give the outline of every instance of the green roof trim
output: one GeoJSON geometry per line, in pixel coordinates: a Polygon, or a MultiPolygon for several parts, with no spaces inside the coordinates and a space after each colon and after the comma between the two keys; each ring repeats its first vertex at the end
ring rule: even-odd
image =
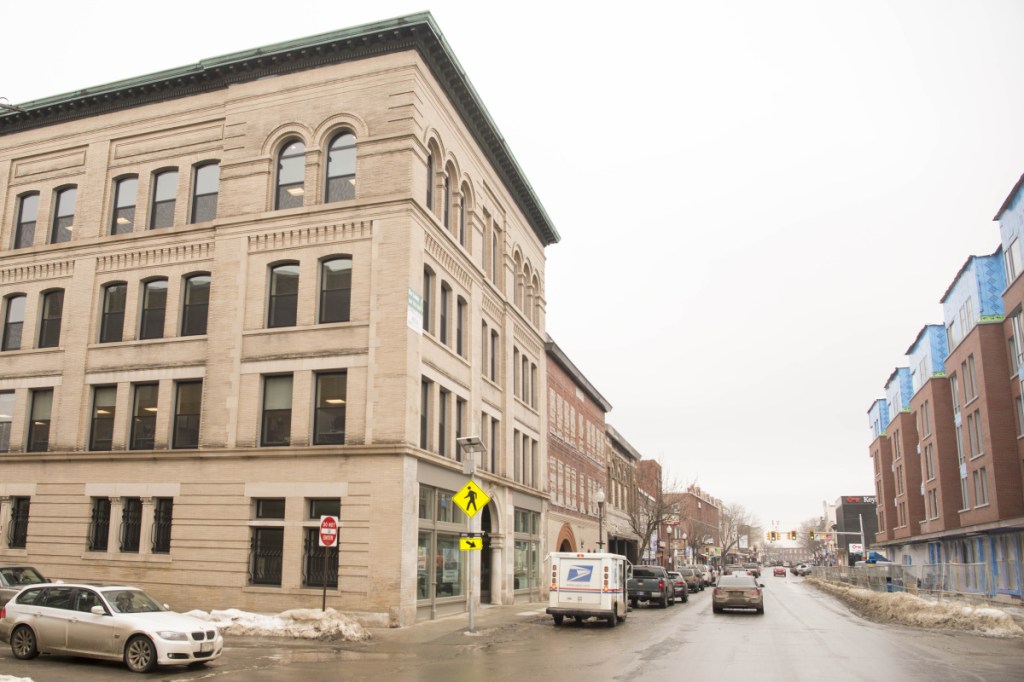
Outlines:
{"type": "Polygon", "coordinates": [[[558,242],[560,237],[521,168],[430,13],[424,12],[202,60],[192,65],[175,68],[20,104],[21,111],[0,110],[0,136],[225,88],[234,84],[380,55],[416,49],[424,60],[545,247],[558,242]]]}

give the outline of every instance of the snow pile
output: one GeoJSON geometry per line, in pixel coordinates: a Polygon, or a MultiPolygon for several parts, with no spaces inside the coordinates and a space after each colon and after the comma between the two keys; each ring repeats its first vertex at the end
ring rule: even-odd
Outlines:
{"type": "Polygon", "coordinates": [[[371,635],[363,626],[332,608],[328,608],[325,612],[319,609],[295,609],[286,611],[276,615],[264,615],[247,612],[236,609],[214,610],[208,613],[201,610],[193,610],[186,614],[209,622],[215,625],[225,634],[234,635],[288,637],[306,639],[359,641],[369,639],[371,635]]]}
{"type": "Polygon", "coordinates": [[[978,607],[956,602],[935,602],[902,592],[890,593],[880,593],[865,589],[828,583],[814,579],[809,581],[817,587],[835,596],[867,618],[879,622],[889,622],[919,627],[965,631],[997,637],[1011,637],[1024,635],[1024,631],[1006,612],[990,607],[978,607]]]}
{"type": "Polygon", "coordinates": [[[0,682],[32,682],[34,681],[30,678],[15,677],[3,674],[0,674],[0,682]]]}

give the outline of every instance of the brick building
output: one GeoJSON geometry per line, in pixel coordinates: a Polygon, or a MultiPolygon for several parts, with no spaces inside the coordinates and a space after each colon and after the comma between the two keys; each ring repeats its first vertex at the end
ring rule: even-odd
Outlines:
{"type": "Polygon", "coordinates": [[[431,16],[422,14],[283,43],[33,102],[0,114],[0,295],[3,335],[0,353],[0,562],[33,563],[55,578],[137,583],[182,605],[267,611],[319,605],[321,586],[328,586],[328,605],[396,625],[464,609],[469,578],[457,537],[469,524],[451,498],[465,483],[457,437],[480,434],[486,447],[477,478],[492,500],[482,512],[486,543],[480,562],[481,600],[500,604],[538,596],[545,496],[545,251],[559,236],[431,16]],[[322,514],[340,515],[339,546],[324,572],[315,530],[322,514]]]}
{"type": "Polygon", "coordinates": [[[567,552],[596,551],[607,547],[607,541],[598,534],[604,530],[598,516],[604,511],[598,503],[598,492],[608,498],[608,452],[605,417],[611,406],[554,341],[549,338],[546,343],[548,424],[547,441],[548,467],[548,500],[546,550],[567,552]]]}

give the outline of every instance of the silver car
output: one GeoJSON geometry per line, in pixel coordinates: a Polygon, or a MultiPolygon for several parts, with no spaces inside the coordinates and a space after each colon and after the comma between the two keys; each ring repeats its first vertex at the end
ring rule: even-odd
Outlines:
{"type": "Polygon", "coordinates": [[[122,660],[133,672],[150,672],[157,665],[203,664],[220,657],[225,642],[216,627],[202,620],[173,612],[140,589],[126,586],[99,586],[79,584],[46,584],[25,588],[0,611],[0,639],[10,644],[15,658],[26,660],[45,653],[81,656],[110,660],[122,660]]]}
{"type": "Polygon", "coordinates": [[[30,566],[0,566],[0,608],[5,604],[27,585],[50,582],[38,570],[30,566]]]}
{"type": "Polygon", "coordinates": [[[763,584],[758,583],[755,577],[745,574],[736,573],[728,575],[721,576],[712,594],[713,613],[722,613],[725,608],[754,608],[758,614],[764,614],[763,584]]]}

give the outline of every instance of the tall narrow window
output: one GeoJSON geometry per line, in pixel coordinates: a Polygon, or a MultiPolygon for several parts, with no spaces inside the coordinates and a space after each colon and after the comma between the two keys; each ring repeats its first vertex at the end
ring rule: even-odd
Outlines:
{"type": "Polygon", "coordinates": [[[49,447],[49,438],[53,396],[53,389],[37,389],[31,391],[31,410],[28,443],[28,452],[46,452],[49,447]]]}
{"type": "Polygon", "coordinates": [[[432,316],[433,312],[432,307],[432,300],[434,284],[434,273],[429,267],[425,266],[423,276],[423,294],[422,298],[423,320],[423,330],[429,332],[433,332],[432,316]]]}
{"type": "Polygon", "coordinates": [[[13,248],[17,249],[33,246],[39,203],[39,193],[32,193],[20,197],[19,202],[13,248]]]}
{"type": "Polygon", "coordinates": [[[169,227],[174,224],[174,219],[178,178],[178,170],[168,170],[155,175],[149,228],[156,229],[169,227]]]}
{"type": "MultiPolygon", "coordinates": [[[[249,569],[251,584],[281,585],[283,550],[283,527],[278,526],[268,527],[252,527],[249,569]]],[[[283,522],[285,511],[285,499],[255,499],[254,504],[254,518],[260,522],[277,521],[283,522]]]]}
{"type": "Polygon", "coordinates": [[[294,140],[283,147],[278,157],[277,180],[277,189],[275,201],[275,208],[280,210],[303,206],[305,165],[305,146],[302,141],[294,140]]]}
{"type": "Polygon", "coordinates": [[[116,182],[110,231],[112,235],[131,233],[135,223],[136,201],[138,178],[133,176],[120,179],[116,182]]]}
{"type": "Polygon", "coordinates": [[[442,209],[443,215],[443,224],[446,229],[451,229],[451,183],[450,172],[446,172],[443,177],[443,205],[442,209]]]}
{"type": "Polygon", "coordinates": [[[317,373],[316,378],[316,405],[314,431],[314,444],[320,445],[331,444],[345,444],[345,428],[347,389],[347,376],[345,372],[317,373]]]}
{"type": "Polygon", "coordinates": [[[460,195],[459,202],[458,242],[465,248],[467,244],[466,237],[466,201],[465,194],[464,192],[460,195]]]}
{"type": "Polygon", "coordinates": [[[20,349],[22,337],[26,300],[26,295],[14,295],[6,299],[2,345],[0,349],[4,351],[20,349]]]}
{"type": "Polygon", "coordinates": [[[299,274],[299,266],[295,264],[286,264],[273,267],[270,273],[270,298],[269,303],[268,326],[272,328],[278,327],[295,326],[296,322],[299,274]]]}
{"type": "Polygon", "coordinates": [[[440,322],[439,327],[440,341],[447,345],[450,343],[450,310],[452,294],[451,289],[446,282],[442,282],[439,305],[439,310],[440,322]]]}
{"type": "Polygon", "coordinates": [[[38,347],[42,348],[59,347],[60,338],[62,319],[62,312],[64,293],[63,289],[45,293],[42,302],[42,309],[38,347]]]}
{"type": "Polygon", "coordinates": [[[421,403],[420,426],[420,448],[425,450],[429,449],[430,441],[430,401],[432,386],[432,382],[424,378],[421,381],[421,403]]]}
{"type": "Polygon", "coordinates": [[[30,502],[30,497],[11,497],[11,515],[8,532],[8,547],[14,549],[24,549],[27,545],[27,531],[29,518],[30,502]]]}
{"type": "Polygon", "coordinates": [[[439,393],[438,408],[438,431],[439,435],[438,446],[438,454],[442,456],[447,456],[448,452],[449,411],[450,393],[448,390],[442,388],[439,393]]]}
{"type": "Polygon", "coordinates": [[[454,421],[456,445],[454,454],[457,461],[462,461],[462,454],[461,449],[457,444],[459,439],[465,435],[464,431],[467,412],[467,401],[456,396],[454,421]]]}
{"type": "Polygon", "coordinates": [[[115,283],[106,286],[104,290],[103,305],[100,334],[100,343],[118,342],[122,341],[127,285],[123,283],[115,283]]]}
{"type": "Polygon", "coordinates": [[[183,305],[182,310],[182,327],[181,336],[205,335],[207,331],[207,325],[211,279],[210,275],[194,275],[185,280],[183,305]]]}
{"type": "Polygon", "coordinates": [[[134,388],[134,398],[131,440],[131,450],[154,449],[156,420],[158,405],[158,384],[137,384],[134,388]]]}
{"type": "Polygon", "coordinates": [[[180,449],[190,449],[198,447],[203,385],[201,381],[189,381],[185,382],[178,382],[175,409],[173,444],[173,448],[180,449]]]}
{"type": "Polygon", "coordinates": [[[426,182],[426,206],[430,211],[434,211],[434,183],[435,179],[434,158],[433,153],[429,153],[427,159],[426,182]]]}
{"type": "Polygon", "coordinates": [[[213,220],[217,214],[217,204],[218,200],[220,171],[219,164],[214,162],[198,166],[194,169],[192,206],[191,210],[191,224],[213,220]]]}
{"type": "Polygon", "coordinates": [[[154,514],[152,540],[152,552],[158,554],[165,554],[170,552],[173,509],[173,498],[155,498],[154,503],[154,514]]]}
{"type": "Polygon", "coordinates": [[[142,520],[142,505],[141,498],[135,497],[127,497],[122,499],[122,515],[120,531],[120,551],[126,553],[135,553],[139,552],[141,536],[142,520]]]}
{"type": "Polygon", "coordinates": [[[50,238],[50,243],[59,243],[66,242],[71,240],[74,221],[77,187],[68,187],[59,191],[56,196],[56,209],[53,219],[50,238]]]}
{"type": "Polygon", "coordinates": [[[264,378],[264,388],[261,439],[261,446],[277,446],[288,445],[290,441],[292,402],[292,385],[293,379],[291,375],[283,376],[269,376],[264,378]]]}
{"type": "Polygon", "coordinates": [[[167,280],[153,280],[144,284],[140,332],[139,339],[154,339],[163,337],[168,284],[167,280]]]}
{"type": "Polygon", "coordinates": [[[498,379],[498,332],[495,330],[491,330],[490,342],[489,369],[489,378],[496,383],[498,379]]]}
{"type": "Polygon", "coordinates": [[[107,551],[108,547],[111,506],[110,498],[105,497],[92,498],[92,505],[88,541],[88,551],[107,551]]]}
{"type": "Polygon", "coordinates": [[[97,451],[110,451],[112,447],[112,440],[114,424],[116,413],[116,386],[98,386],[93,388],[93,413],[90,443],[90,450],[97,451]]]}
{"type": "Polygon", "coordinates": [[[457,298],[456,310],[455,331],[455,341],[456,351],[459,356],[465,357],[465,328],[467,304],[465,300],[461,296],[457,298]]]}
{"type": "Polygon", "coordinates": [[[354,135],[348,132],[344,132],[335,136],[330,143],[328,154],[327,177],[325,203],[355,198],[356,149],[355,144],[356,140],[354,135]]]}
{"type": "Polygon", "coordinates": [[[10,437],[14,406],[14,401],[15,395],[13,391],[4,391],[0,393],[0,452],[8,452],[10,449],[10,437]]]}
{"type": "Polygon", "coordinates": [[[350,315],[352,258],[347,256],[324,261],[321,266],[321,285],[319,319],[319,323],[344,322],[349,321],[350,315]]]}

